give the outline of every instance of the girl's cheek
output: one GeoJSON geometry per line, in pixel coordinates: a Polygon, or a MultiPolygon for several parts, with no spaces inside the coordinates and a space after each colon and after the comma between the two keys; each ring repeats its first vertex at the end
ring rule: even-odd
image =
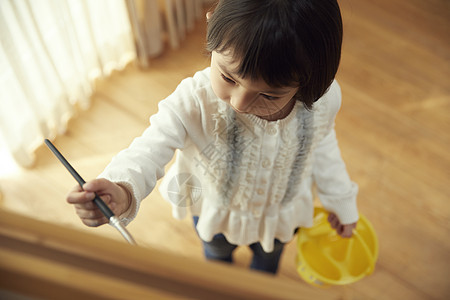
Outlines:
{"type": "Polygon", "coordinates": [[[216,79],[212,79],[211,81],[211,85],[213,90],[217,97],[218,97],[223,100],[227,100],[229,97],[227,90],[220,82],[220,81],[216,79]]]}

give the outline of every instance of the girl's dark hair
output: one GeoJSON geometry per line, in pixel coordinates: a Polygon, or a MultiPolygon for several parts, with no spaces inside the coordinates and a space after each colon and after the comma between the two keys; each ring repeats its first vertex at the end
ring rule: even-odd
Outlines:
{"type": "Polygon", "coordinates": [[[220,0],[214,10],[208,22],[207,33],[207,52],[215,51],[221,53],[231,50],[231,54],[240,62],[237,72],[241,78],[262,79],[269,85],[274,87],[289,86],[299,86],[298,99],[303,102],[306,108],[311,109],[314,102],[320,98],[327,90],[331,84],[337,72],[340,60],[343,30],[340,10],[336,0],[220,0]]]}

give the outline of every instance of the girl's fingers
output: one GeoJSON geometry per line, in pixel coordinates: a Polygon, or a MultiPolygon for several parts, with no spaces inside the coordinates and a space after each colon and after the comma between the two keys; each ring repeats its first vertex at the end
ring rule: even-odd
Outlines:
{"type": "Polygon", "coordinates": [[[338,235],[342,237],[347,238],[351,237],[353,233],[353,229],[356,227],[356,223],[344,225],[340,223],[339,219],[334,213],[330,213],[328,216],[328,221],[333,229],[335,229],[338,235]]]}
{"type": "Polygon", "coordinates": [[[343,231],[341,235],[343,237],[349,238],[350,237],[353,235],[353,231],[356,227],[356,223],[354,223],[352,224],[344,225],[343,231]]]}
{"type": "Polygon", "coordinates": [[[352,229],[354,229],[349,226],[343,226],[342,232],[340,234],[342,237],[347,238],[351,237],[352,235],[352,229]]]}
{"type": "Polygon", "coordinates": [[[77,185],[75,186],[71,189],[69,193],[75,192],[79,192],[83,191],[80,186],[81,185],[77,185]]]}
{"type": "Polygon", "coordinates": [[[333,229],[337,229],[340,224],[339,220],[335,214],[331,213],[330,213],[328,217],[328,220],[330,224],[333,229]]]}
{"type": "MultiPolygon", "coordinates": [[[[66,199],[68,203],[78,205],[87,205],[86,208],[90,208],[93,204],[94,205],[92,201],[95,197],[95,193],[83,191],[79,192],[72,192],[67,195],[66,199]]],[[[111,196],[109,195],[103,195],[100,198],[108,205],[111,201],[111,196]]]]}
{"type": "MultiPolygon", "coordinates": [[[[92,201],[93,199],[89,200],[86,201],[88,202],[80,202],[80,201],[72,203],[77,208],[92,209],[96,209],[97,207],[97,205],[92,201]]],[[[112,201],[111,203],[111,198],[109,195],[105,195],[100,197],[106,205],[107,204],[111,209],[112,201]]],[[[70,201],[69,203],[71,203],[70,201]]]]}
{"type": "Polygon", "coordinates": [[[79,203],[75,204],[74,203],[74,207],[77,209],[82,209],[93,210],[97,208],[97,207],[93,201],[89,201],[89,202],[78,204],[79,203]]]}
{"type": "Polygon", "coordinates": [[[90,210],[82,209],[78,209],[77,207],[76,212],[77,214],[80,218],[85,219],[98,219],[104,217],[104,216],[100,210],[98,209],[90,210]]]}
{"type": "Polygon", "coordinates": [[[108,223],[108,219],[107,221],[106,217],[102,217],[102,218],[93,219],[87,218],[88,219],[82,218],[80,218],[82,222],[86,225],[90,227],[97,227],[106,223],[108,223]]]}
{"type": "Polygon", "coordinates": [[[99,194],[109,193],[111,190],[115,185],[115,184],[105,179],[101,178],[97,179],[95,179],[88,182],[83,185],[83,189],[86,191],[95,192],[99,194]]]}
{"type": "Polygon", "coordinates": [[[66,198],[67,202],[71,204],[84,203],[94,200],[95,194],[91,192],[81,191],[73,191],[68,194],[66,198]]]}

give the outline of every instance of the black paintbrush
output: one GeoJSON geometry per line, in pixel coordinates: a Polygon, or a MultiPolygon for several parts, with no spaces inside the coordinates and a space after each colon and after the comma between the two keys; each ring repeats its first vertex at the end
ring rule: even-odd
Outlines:
{"type": "MultiPolygon", "coordinates": [[[[93,201],[104,215],[105,215],[110,222],[109,224],[117,229],[127,241],[131,244],[136,244],[133,238],[123,225],[122,225],[120,221],[98,195],[96,195],[93,201]]],[[[85,182],[84,180],[70,164],[52,143],[47,139],[45,139],[45,143],[54,154],[66,168],[75,179],[82,189],[85,182]]]]}

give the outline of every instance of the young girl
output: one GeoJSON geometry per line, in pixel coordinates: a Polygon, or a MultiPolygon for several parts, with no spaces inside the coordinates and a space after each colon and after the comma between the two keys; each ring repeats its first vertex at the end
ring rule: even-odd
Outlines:
{"type": "Polygon", "coordinates": [[[342,21],[336,0],[221,0],[212,14],[208,14],[207,49],[211,54],[211,67],[197,73],[191,78],[183,80],[172,95],[159,103],[159,112],[150,118],[151,126],[126,149],[117,155],[98,178],[72,190],[66,200],[75,205],[77,214],[87,226],[98,226],[108,222],[91,201],[96,192],[126,224],[137,214],[140,202],[153,190],[158,179],[164,176],[164,168],[178,149],[176,161],[164,178],[160,191],[173,205],[173,213],[176,218],[184,218],[190,210],[207,258],[231,262],[233,250],[240,245],[248,245],[254,253],[251,268],[272,273],[276,272],[284,244],[290,241],[299,227],[312,226],[313,208],[312,188],[315,183],[323,207],[330,212],[329,221],[341,236],[349,237],[358,219],[356,203],[357,185],[350,180],[340,154],[334,129],[334,121],[341,104],[340,87],[334,79],[339,64],[342,39],[342,21]]]}

